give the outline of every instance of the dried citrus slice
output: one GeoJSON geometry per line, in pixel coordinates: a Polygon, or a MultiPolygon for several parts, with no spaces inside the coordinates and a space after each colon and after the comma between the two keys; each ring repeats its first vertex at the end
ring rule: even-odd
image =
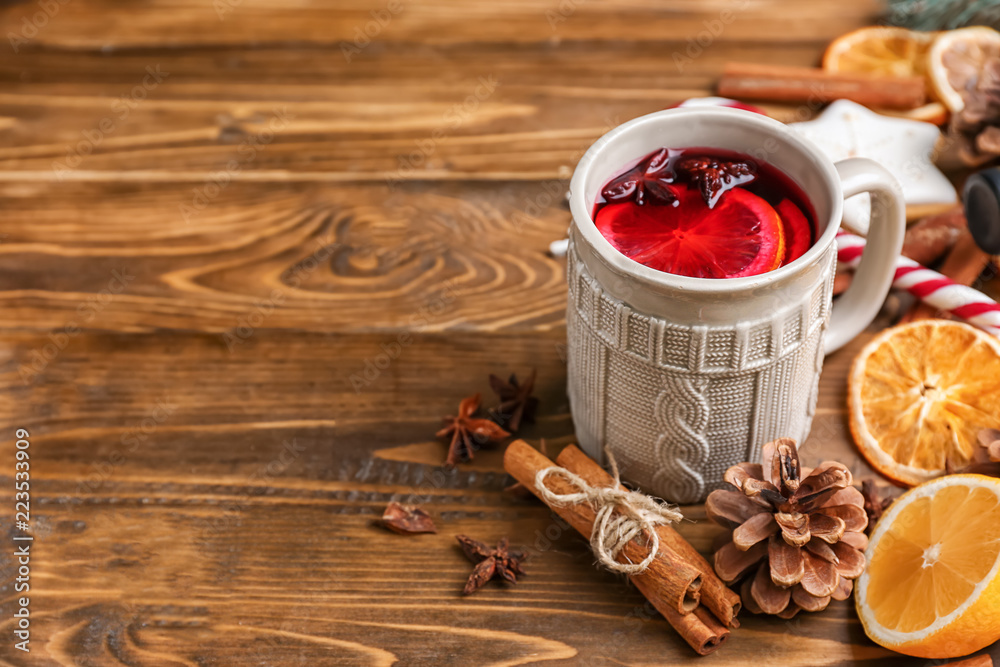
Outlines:
{"type": "Polygon", "coordinates": [[[780,267],[785,254],[785,243],[782,222],[774,208],[764,199],[741,188],[734,188],[724,193],[714,207],[710,208],[697,188],[681,186],[676,189],[676,202],[664,205],[649,203],[639,206],[632,202],[614,203],[603,206],[597,213],[595,222],[602,235],[619,251],[638,262],[655,269],[679,275],[706,278],[728,278],[758,275],[780,267]]]}
{"type": "Polygon", "coordinates": [[[974,85],[983,65],[988,59],[1000,56],[1000,33],[993,29],[983,26],[978,26],[942,32],[934,39],[928,54],[927,65],[930,82],[937,97],[954,113],[963,109],[965,105],[963,94],[970,86],[974,85]]]}
{"type": "Polygon", "coordinates": [[[949,110],[940,102],[932,102],[913,109],[878,109],[879,114],[928,122],[937,125],[942,125],[948,121],[949,115],[949,110]]]}
{"type": "Polygon", "coordinates": [[[834,72],[867,73],[888,76],[923,76],[926,64],[926,55],[933,39],[933,33],[914,31],[899,27],[885,26],[873,26],[859,29],[841,36],[829,45],[823,57],[823,69],[834,72]]]}
{"type": "Polygon", "coordinates": [[[973,456],[977,433],[981,428],[1000,428],[1000,341],[969,325],[943,320],[924,320],[887,329],[869,343],[856,357],[849,376],[848,396],[851,431],[858,448],[875,469],[900,484],[913,485],[943,474],[948,460],[955,468],[967,464],[973,456]]]}
{"type": "Polygon", "coordinates": [[[1000,639],[1000,479],[978,475],[949,475],[914,488],[896,500],[876,526],[866,551],[867,569],[856,582],[855,595],[858,614],[869,637],[877,643],[896,652],[927,658],[953,658],[969,654],[1000,639]]]}

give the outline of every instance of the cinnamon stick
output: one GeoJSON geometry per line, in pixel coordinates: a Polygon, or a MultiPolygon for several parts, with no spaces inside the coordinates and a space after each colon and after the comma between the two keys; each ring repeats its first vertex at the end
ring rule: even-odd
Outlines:
{"type": "MultiPolygon", "coordinates": [[[[702,583],[702,572],[687,562],[672,549],[661,542],[657,556],[644,573],[628,577],[659,611],[666,615],[664,608],[683,615],[691,614],[698,605],[702,583]]],[[[536,495],[535,478],[539,470],[557,465],[521,439],[508,446],[503,460],[506,471],[536,495]]],[[[553,510],[583,536],[590,538],[596,515],[595,509],[586,504],[565,506],[551,506],[553,510]]],[[[617,561],[624,563],[636,563],[646,559],[649,548],[632,541],[618,554],[617,561]]],[[[570,483],[557,475],[546,479],[546,486],[552,491],[559,494],[572,493],[579,491],[570,483]]]]}
{"type": "Polygon", "coordinates": [[[945,212],[922,218],[909,227],[905,233],[901,254],[925,266],[933,265],[952,248],[967,225],[962,206],[957,205],[945,212]]]}
{"type": "Polygon", "coordinates": [[[725,627],[704,607],[698,606],[693,613],[682,615],[673,615],[677,612],[672,611],[664,615],[667,620],[698,654],[703,656],[711,653],[718,649],[727,639],[729,635],[729,629],[725,627]]]}
{"type": "MultiPolygon", "coordinates": [[[[661,525],[656,528],[662,545],[666,545],[679,553],[682,558],[702,572],[701,604],[708,608],[723,625],[734,627],[738,625],[736,617],[741,607],[740,596],[730,589],[716,576],[713,568],[701,554],[671,526],[661,525]]],[[[599,486],[610,486],[614,480],[599,464],[573,445],[569,445],[557,456],[556,463],[579,476],[592,485],[599,486]]]]}
{"type": "Polygon", "coordinates": [[[945,663],[944,663],[939,667],[993,667],[993,661],[990,655],[981,655],[976,657],[945,663]]]}
{"type": "MultiPolygon", "coordinates": [[[[980,249],[967,229],[961,229],[958,237],[939,270],[942,274],[963,285],[969,286],[978,278],[991,260],[991,256],[980,249]]],[[[936,317],[938,313],[937,309],[919,301],[900,319],[900,323],[922,320],[936,317]]]]}
{"type": "Polygon", "coordinates": [[[717,87],[720,96],[742,99],[762,99],[776,101],[822,103],[831,102],[837,99],[847,99],[871,107],[910,109],[924,105],[926,98],[925,82],[923,77],[891,77],[852,73],[833,73],[817,68],[796,67],[762,64],[732,62],[725,65],[722,78],[717,87]]]}

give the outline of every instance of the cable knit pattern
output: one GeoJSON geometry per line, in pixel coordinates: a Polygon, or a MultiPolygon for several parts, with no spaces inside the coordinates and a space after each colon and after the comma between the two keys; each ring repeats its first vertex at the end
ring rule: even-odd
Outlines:
{"type": "Polygon", "coordinates": [[[710,446],[705,434],[709,421],[711,407],[703,392],[708,386],[708,378],[665,376],[666,386],[657,398],[655,412],[656,426],[660,433],[655,447],[661,467],[653,476],[658,487],[672,484],[676,502],[696,503],[705,493],[705,482],[699,471],[703,469],[710,456],[710,446]]]}
{"type": "Polygon", "coordinates": [[[682,326],[637,310],[606,293],[588,271],[571,243],[567,263],[569,306],[567,312],[569,396],[580,445],[600,461],[607,446],[619,461],[624,478],[640,485],[644,491],[678,503],[700,502],[711,490],[721,487],[724,470],[738,462],[758,459],[761,445],[782,436],[804,440],[811,424],[817,396],[818,374],[823,358],[823,334],[829,320],[835,257],[834,248],[826,258],[828,278],[796,303],[788,303],[754,321],[732,327],[682,326]]]}

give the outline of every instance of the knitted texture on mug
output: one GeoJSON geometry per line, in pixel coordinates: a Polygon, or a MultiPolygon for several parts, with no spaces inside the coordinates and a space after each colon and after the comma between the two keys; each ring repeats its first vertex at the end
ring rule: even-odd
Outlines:
{"type": "Polygon", "coordinates": [[[814,414],[823,355],[823,333],[828,323],[836,255],[833,247],[824,258],[827,278],[795,303],[787,303],[753,321],[731,327],[683,326],[638,310],[608,294],[590,274],[571,243],[567,259],[569,294],[567,317],[569,393],[574,422],[582,449],[600,461],[606,446],[616,455],[624,478],[640,485],[644,490],[676,503],[700,502],[712,489],[721,488],[724,470],[738,462],[758,460],[762,444],[784,436],[804,441],[814,414]]]}

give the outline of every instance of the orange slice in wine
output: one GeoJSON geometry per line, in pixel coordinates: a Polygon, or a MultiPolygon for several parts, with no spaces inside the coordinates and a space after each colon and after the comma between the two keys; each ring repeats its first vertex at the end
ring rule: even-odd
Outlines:
{"type": "Polygon", "coordinates": [[[813,243],[813,232],[811,223],[799,207],[791,199],[784,199],[776,207],[782,221],[785,239],[785,253],[782,264],[787,264],[802,256],[813,243]]]}
{"type": "Polygon", "coordinates": [[[775,209],[762,198],[741,188],[735,188],[725,193],[713,208],[709,208],[698,189],[680,186],[677,190],[677,200],[671,204],[652,204],[638,205],[633,202],[609,204],[599,210],[596,217],[596,225],[606,239],[618,250],[635,261],[658,270],[679,275],[703,278],[730,278],[758,275],[779,268],[785,255],[785,239],[782,221],[775,209]]]}

